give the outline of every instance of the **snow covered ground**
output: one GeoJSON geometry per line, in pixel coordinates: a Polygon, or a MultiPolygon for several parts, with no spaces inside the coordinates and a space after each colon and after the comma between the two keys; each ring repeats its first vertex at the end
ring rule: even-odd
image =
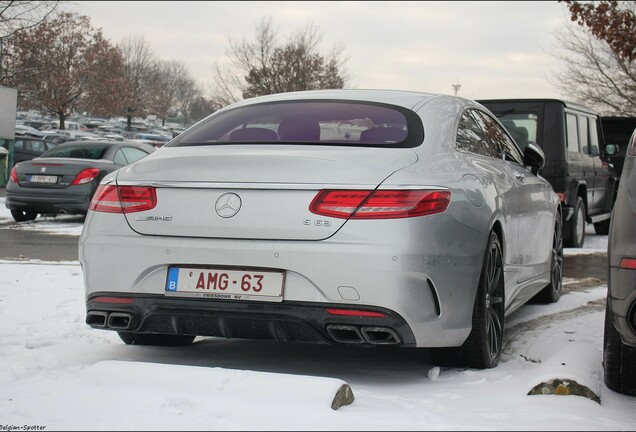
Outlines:
{"type": "MultiPolygon", "coordinates": [[[[567,292],[556,305],[526,305],[506,319],[505,349],[499,367],[489,370],[439,368],[432,364],[425,351],[370,349],[203,338],[198,338],[191,347],[173,348],[125,346],[113,332],[90,329],[84,322],[84,302],[81,269],[78,262],[0,261],[0,430],[81,430],[636,430],[636,399],[612,392],[603,385],[602,352],[605,285],[567,292]],[[581,396],[527,395],[536,384],[556,378],[585,385],[600,397],[601,404],[581,396]],[[335,390],[345,382],[351,386],[356,401],[335,411],[330,408],[335,390]]],[[[22,224],[20,228],[79,235],[82,220],[65,220],[49,218],[22,224]]],[[[585,250],[566,249],[565,254],[606,252],[607,237],[588,234],[585,250]]],[[[0,226],[9,221],[4,199],[0,198],[0,226]]]]}

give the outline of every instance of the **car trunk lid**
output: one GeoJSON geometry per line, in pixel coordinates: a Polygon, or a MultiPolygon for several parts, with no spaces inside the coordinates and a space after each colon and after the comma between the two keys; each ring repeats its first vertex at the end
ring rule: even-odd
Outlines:
{"type": "Polygon", "coordinates": [[[135,164],[120,170],[117,181],[121,185],[152,185],[156,187],[157,205],[152,210],[125,214],[132,229],[141,234],[190,237],[299,240],[319,240],[332,236],[347,220],[315,215],[309,211],[310,203],[321,189],[374,189],[392,173],[413,163],[418,159],[411,149],[310,147],[236,146],[225,147],[195,147],[165,148],[135,164]]]}
{"type": "Polygon", "coordinates": [[[20,187],[28,188],[64,189],[72,185],[77,176],[83,171],[90,168],[95,168],[100,169],[105,161],[99,161],[87,159],[67,158],[37,158],[32,160],[22,162],[15,167],[20,187]]]}

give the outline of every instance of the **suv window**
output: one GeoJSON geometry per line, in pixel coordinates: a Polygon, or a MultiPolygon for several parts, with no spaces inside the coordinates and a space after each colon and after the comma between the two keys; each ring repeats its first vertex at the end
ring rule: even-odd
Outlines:
{"type": "Polygon", "coordinates": [[[528,141],[537,142],[538,120],[538,113],[531,111],[515,111],[514,112],[504,113],[500,115],[498,113],[497,117],[518,145],[523,150],[528,141]]]}
{"type": "Polygon", "coordinates": [[[580,153],[580,148],[578,136],[578,132],[577,119],[576,115],[567,113],[566,116],[567,139],[566,142],[569,153],[570,152],[580,153]]]}
{"type": "Polygon", "coordinates": [[[583,153],[587,154],[591,154],[588,144],[588,118],[584,116],[579,116],[578,120],[579,130],[579,141],[580,147],[583,153]]]}
{"type": "Polygon", "coordinates": [[[589,145],[591,150],[591,154],[598,155],[600,152],[598,137],[597,125],[595,119],[591,118],[589,120],[589,145]]]}

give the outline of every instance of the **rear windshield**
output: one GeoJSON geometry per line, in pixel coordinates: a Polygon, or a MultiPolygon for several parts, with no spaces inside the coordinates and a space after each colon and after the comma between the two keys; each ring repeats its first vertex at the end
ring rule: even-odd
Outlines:
{"type": "Polygon", "coordinates": [[[313,145],[326,145],[378,147],[415,147],[423,142],[423,130],[421,122],[414,112],[404,108],[391,105],[364,102],[322,101],[313,100],[266,103],[240,107],[216,114],[183,133],[166,146],[184,146],[226,144],[270,144],[275,143],[313,145]]]}
{"type": "Polygon", "coordinates": [[[96,159],[94,160],[102,159],[105,153],[110,146],[109,144],[99,145],[74,144],[67,146],[58,146],[43,153],[41,157],[62,158],[73,158],[96,159]]]}

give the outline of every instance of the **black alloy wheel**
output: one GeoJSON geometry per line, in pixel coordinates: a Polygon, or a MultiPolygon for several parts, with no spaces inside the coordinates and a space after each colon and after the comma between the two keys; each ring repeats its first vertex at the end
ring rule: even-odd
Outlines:
{"type": "Polygon", "coordinates": [[[434,363],[444,366],[469,367],[480,369],[497,367],[502,350],[504,327],[504,274],[502,249],[499,238],[495,232],[491,232],[483,263],[476,297],[473,310],[472,329],[467,339],[461,347],[435,349],[431,351],[434,363]]]}
{"type": "Polygon", "coordinates": [[[578,248],[582,248],[585,240],[586,215],[585,205],[581,197],[577,197],[573,215],[570,221],[570,227],[568,245],[569,247],[578,248]]]}
{"type": "Polygon", "coordinates": [[[480,284],[480,292],[483,285],[485,293],[484,303],[474,311],[474,322],[476,317],[483,325],[483,319],[481,315],[485,315],[486,323],[485,338],[481,338],[487,344],[488,356],[483,363],[483,367],[493,367],[497,365],[502,349],[504,325],[504,294],[503,261],[501,247],[499,240],[496,234],[492,232],[489,244],[488,255],[482,271],[482,281],[480,284]]]}
{"type": "Polygon", "coordinates": [[[536,295],[532,300],[541,303],[556,303],[560,298],[562,290],[563,268],[563,250],[562,227],[562,219],[559,212],[556,217],[551,254],[550,283],[536,295]]]}

